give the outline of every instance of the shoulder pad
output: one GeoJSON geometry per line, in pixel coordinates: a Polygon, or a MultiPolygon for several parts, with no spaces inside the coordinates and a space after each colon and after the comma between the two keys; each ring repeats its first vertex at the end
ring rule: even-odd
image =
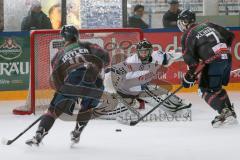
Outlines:
{"type": "Polygon", "coordinates": [[[129,64],[134,63],[139,63],[140,61],[137,54],[133,54],[133,55],[129,57],[124,61],[129,64]]]}
{"type": "Polygon", "coordinates": [[[79,46],[82,46],[87,48],[91,45],[93,44],[89,42],[79,42],[79,46]]]}

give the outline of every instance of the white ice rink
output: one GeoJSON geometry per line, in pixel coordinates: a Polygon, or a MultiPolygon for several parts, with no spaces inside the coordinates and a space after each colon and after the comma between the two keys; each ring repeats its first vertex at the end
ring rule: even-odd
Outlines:
{"type": "MultiPolygon", "coordinates": [[[[70,148],[70,138],[69,133],[74,127],[74,122],[65,122],[58,120],[50,132],[45,138],[43,142],[44,144],[38,148],[32,148],[24,144],[25,140],[33,136],[37,126],[34,127],[13,144],[9,146],[0,145],[0,160],[51,160],[55,159],[62,160],[240,160],[240,125],[223,128],[213,129],[210,124],[216,113],[213,111],[195,94],[182,94],[183,97],[191,101],[193,105],[192,110],[192,115],[193,121],[189,122],[153,122],[141,123],[133,127],[123,125],[114,121],[100,120],[94,120],[90,122],[83,133],[79,144],[74,148],[70,148]],[[122,132],[114,132],[118,128],[122,129],[122,132]]],[[[11,139],[24,129],[38,117],[36,116],[15,116],[10,113],[12,107],[21,102],[0,102],[0,138],[4,137],[11,139]]],[[[230,98],[235,105],[237,114],[240,115],[240,92],[235,92],[230,94],[230,98]]]]}

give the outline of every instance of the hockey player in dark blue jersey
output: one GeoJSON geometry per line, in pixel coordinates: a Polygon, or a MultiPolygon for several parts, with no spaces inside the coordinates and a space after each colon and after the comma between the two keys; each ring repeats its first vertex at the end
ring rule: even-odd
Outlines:
{"type": "Polygon", "coordinates": [[[79,42],[79,32],[74,26],[70,25],[64,25],[61,31],[61,35],[64,39],[64,49],[55,56],[52,61],[53,72],[51,78],[52,85],[56,92],[49,106],[47,113],[43,115],[35,135],[32,139],[26,141],[26,145],[27,144],[31,146],[34,145],[38,146],[42,140],[44,136],[48,133],[57,118],[60,118],[65,120],[69,120],[68,118],[73,116],[73,112],[75,105],[79,98],[81,99],[81,108],[74,120],[76,121],[76,125],[75,129],[71,133],[71,139],[72,143],[78,143],[83,130],[87,125],[88,121],[91,119],[93,114],[92,109],[99,104],[99,99],[102,95],[103,90],[104,88],[103,84],[103,80],[101,76],[102,69],[108,65],[110,60],[109,55],[106,51],[97,45],[86,42],[79,42]]]}
{"type": "Polygon", "coordinates": [[[226,91],[222,86],[227,86],[229,81],[231,69],[232,57],[230,50],[231,45],[234,38],[234,34],[228,31],[224,28],[215,24],[209,22],[199,23],[195,23],[196,20],[195,13],[189,10],[185,10],[180,13],[177,21],[179,29],[184,33],[182,37],[182,45],[184,61],[188,65],[189,69],[186,74],[183,80],[182,85],[186,88],[193,86],[197,78],[197,75],[195,75],[198,69],[200,64],[203,66],[200,76],[199,81],[199,90],[202,97],[211,107],[219,113],[212,122],[213,127],[219,127],[226,124],[235,124],[237,121],[236,114],[226,91]]]}

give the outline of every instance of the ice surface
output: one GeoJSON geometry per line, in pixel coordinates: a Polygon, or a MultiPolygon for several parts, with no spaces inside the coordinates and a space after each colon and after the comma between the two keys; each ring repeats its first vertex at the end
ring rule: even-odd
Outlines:
{"type": "MultiPolygon", "coordinates": [[[[90,122],[83,133],[79,144],[70,149],[70,131],[74,128],[74,123],[57,120],[54,126],[50,132],[45,138],[41,147],[37,148],[32,148],[25,145],[25,140],[32,137],[36,129],[36,126],[29,131],[13,144],[9,146],[0,145],[0,160],[50,160],[48,159],[71,160],[130,160],[214,160],[240,160],[239,150],[240,146],[240,126],[235,126],[215,129],[211,127],[210,122],[216,114],[198,97],[196,93],[190,93],[180,95],[193,103],[192,112],[193,121],[189,122],[152,122],[140,123],[136,126],[132,127],[120,124],[115,121],[99,120],[94,120],[90,122]],[[122,132],[116,132],[115,129],[122,129],[122,132]]],[[[4,137],[11,139],[24,129],[38,117],[36,116],[16,116],[11,114],[11,110],[16,104],[25,103],[21,101],[0,102],[0,138],[4,137]]],[[[237,114],[240,115],[240,100],[239,98],[240,92],[235,92],[230,94],[230,98],[235,104],[237,114]]]]}

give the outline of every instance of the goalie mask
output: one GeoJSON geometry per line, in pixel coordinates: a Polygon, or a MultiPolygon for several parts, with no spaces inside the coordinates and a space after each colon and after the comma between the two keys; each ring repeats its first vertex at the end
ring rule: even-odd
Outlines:
{"type": "Polygon", "coordinates": [[[149,62],[151,59],[151,55],[153,51],[153,49],[152,45],[149,41],[145,40],[141,41],[137,44],[137,46],[136,47],[138,56],[142,62],[143,63],[149,63],[149,62]]]}
{"type": "Polygon", "coordinates": [[[60,33],[62,37],[63,37],[65,41],[77,41],[79,38],[79,33],[77,29],[72,25],[64,25],[62,28],[60,33]]]}
{"type": "Polygon", "coordinates": [[[196,19],[195,13],[190,10],[184,10],[179,14],[177,22],[177,25],[180,31],[181,30],[183,32],[187,30],[190,26],[191,24],[195,23],[196,19]]]}

